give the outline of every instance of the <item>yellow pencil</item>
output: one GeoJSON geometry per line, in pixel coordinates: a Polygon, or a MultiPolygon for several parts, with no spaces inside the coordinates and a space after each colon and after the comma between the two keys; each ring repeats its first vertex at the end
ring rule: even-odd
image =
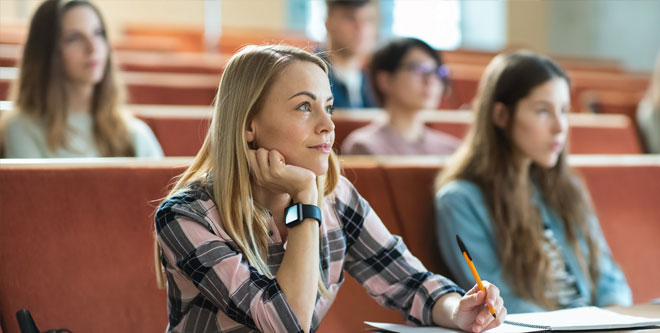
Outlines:
{"type": "MultiPolygon", "coordinates": [[[[456,234],[456,238],[460,249],[473,275],[480,290],[483,291],[487,298],[487,292],[484,287],[478,273],[466,248],[460,237],[456,234]]],[[[488,304],[489,310],[493,317],[496,318],[496,314],[495,310],[492,305],[488,304]]]]}

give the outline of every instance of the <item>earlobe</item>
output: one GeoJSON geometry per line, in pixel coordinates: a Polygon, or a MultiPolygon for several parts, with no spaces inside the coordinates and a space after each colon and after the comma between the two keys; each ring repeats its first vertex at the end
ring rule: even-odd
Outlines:
{"type": "Polygon", "coordinates": [[[249,144],[253,143],[255,139],[256,133],[254,129],[253,121],[249,120],[245,130],[245,136],[248,143],[249,144]]]}
{"type": "Polygon", "coordinates": [[[375,85],[376,84],[378,88],[378,89],[384,93],[384,95],[389,95],[390,87],[390,74],[384,71],[379,71],[376,75],[375,79],[376,79],[375,85]]]}
{"type": "Polygon", "coordinates": [[[499,102],[495,102],[495,103],[493,107],[493,123],[498,127],[503,129],[506,128],[509,120],[509,111],[507,107],[503,104],[499,102]]]}

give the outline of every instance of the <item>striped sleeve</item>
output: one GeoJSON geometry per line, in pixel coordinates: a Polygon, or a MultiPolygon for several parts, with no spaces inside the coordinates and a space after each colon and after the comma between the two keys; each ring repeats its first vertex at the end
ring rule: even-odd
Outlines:
{"type": "Polygon", "coordinates": [[[261,274],[245,260],[234,244],[217,235],[210,223],[209,218],[215,208],[212,200],[202,192],[193,191],[179,194],[168,199],[159,207],[155,218],[157,238],[165,256],[165,260],[180,273],[192,282],[199,292],[210,304],[204,305],[216,311],[220,310],[233,320],[250,328],[264,332],[303,332],[277,281],[261,274]]]}
{"type": "Polygon", "coordinates": [[[433,325],[432,316],[432,308],[438,299],[448,293],[454,292],[464,294],[464,290],[445,277],[428,272],[421,262],[411,254],[400,237],[390,234],[377,215],[371,209],[367,202],[347,180],[343,179],[346,190],[338,196],[335,204],[346,236],[347,248],[345,267],[351,276],[357,279],[374,299],[384,306],[401,310],[405,320],[416,325],[433,325]]]}

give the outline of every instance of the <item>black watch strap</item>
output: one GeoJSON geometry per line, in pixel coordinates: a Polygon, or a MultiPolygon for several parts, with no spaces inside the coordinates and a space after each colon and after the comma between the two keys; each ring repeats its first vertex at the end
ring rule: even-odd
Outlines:
{"type": "Polygon", "coordinates": [[[322,217],[321,211],[319,207],[315,205],[310,205],[302,204],[302,217],[301,221],[307,218],[311,218],[317,220],[319,224],[319,226],[321,225],[322,217]]]}
{"type": "Polygon", "coordinates": [[[320,228],[322,220],[322,215],[321,211],[319,207],[315,205],[310,205],[299,203],[295,203],[285,209],[285,225],[290,228],[295,226],[299,224],[306,219],[309,218],[315,219],[319,224],[320,228]]]}

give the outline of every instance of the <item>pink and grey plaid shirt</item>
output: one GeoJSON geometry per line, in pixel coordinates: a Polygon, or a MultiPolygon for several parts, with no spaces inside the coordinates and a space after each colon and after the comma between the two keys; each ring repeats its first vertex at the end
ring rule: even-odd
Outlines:
{"type": "MultiPolygon", "coordinates": [[[[163,201],[156,214],[155,221],[158,240],[163,250],[162,262],[166,270],[169,320],[168,332],[303,332],[301,327],[276,280],[262,275],[246,261],[240,250],[223,229],[210,189],[195,181],[186,190],[163,201]]],[[[344,270],[361,283],[369,294],[382,305],[401,310],[406,320],[419,325],[432,325],[431,310],[437,299],[450,292],[465,292],[447,278],[428,272],[419,260],[410,253],[399,236],[390,234],[379,218],[347,179],[342,177],[334,192],[326,197],[322,208],[323,222],[320,231],[320,254],[321,276],[329,291],[329,298],[317,296],[311,329],[315,331],[330,307],[344,278],[344,270]]],[[[287,246],[280,237],[275,224],[271,218],[271,235],[267,263],[273,275],[277,272],[287,246]]]]}

